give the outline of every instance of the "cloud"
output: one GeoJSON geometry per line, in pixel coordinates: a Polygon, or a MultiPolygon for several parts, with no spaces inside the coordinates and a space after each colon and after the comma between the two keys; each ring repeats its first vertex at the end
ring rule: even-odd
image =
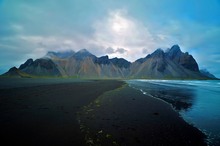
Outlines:
{"type": "Polygon", "coordinates": [[[105,51],[110,54],[110,57],[123,57],[131,61],[133,61],[137,59],[138,58],[143,56],[141,49],[147,46],[148,50],[148,52],[150,52],[155,49],[158,45],[158,41],[162,40],[162,39],[156,36],[151,34],[147,27],[139,21],[132,17],[128,14],[127,10],[123,9],[119,9],[117,10],[113,10],[109,12],[108,16],[102,19],[95,22],[93,26],[94,28],[93,40],[94,44],[99,45],[105,48],[109,48],[105,51]],[[111,48],[117,48],[117,50],[112,51],[114,50],[111,48]],[[126,48],[126,51],[125,49],[121,48],[126,48]]]}
{"type": "Polygon", "coordinates": [[[123,48],[117,48],[115,52],[117,52],[121,54],[125,54],[123,53],[127,52],[127,50],[123,48]]]}
{"type": "Polygon", "coordinates": [[[114,49],[112,47],[108,47],[106,50],[107,55],[108,54],[112,54],[115,53],[114,49]]]}
{"type": "Polygon", "coordinates": [[[106,50],[107,55],[108,54],[112,54],[116,53],[123,54],[127,52],[127,50],[123,48],[121,48],[113,49],[112,47],[108,47],[106,50]]]}

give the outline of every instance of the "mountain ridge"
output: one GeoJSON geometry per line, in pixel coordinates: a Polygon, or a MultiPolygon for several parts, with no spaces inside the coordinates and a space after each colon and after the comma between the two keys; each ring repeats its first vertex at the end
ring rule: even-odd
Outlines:
{"type": "MultiPolygon", "coordinates": [[[[18,70],[27,74],[37,76],[67,77],[88,78],[136,78],[159,79],[214,79],[214,76],[200,72],[199,67],[195,59],[187,52],[183,53],[178,45],[174,45],[166,51],[159,49],[156,50],[152,53],[143,58],[138,59],[134,62],[130,62],[123,58],[119,58],[115,57],[110,59],[107,55],[105,56],[97,57],[85,49],[80,50],[77,52],[72,51],[64,52],[58,52],[58,53],[50,51],[43,57],[35,60],[29,59],[23,64],[21,64],[18,70]]],[[[4,74],[8,76],[13,75],[13,70],[10,70],[4,74]]]]}

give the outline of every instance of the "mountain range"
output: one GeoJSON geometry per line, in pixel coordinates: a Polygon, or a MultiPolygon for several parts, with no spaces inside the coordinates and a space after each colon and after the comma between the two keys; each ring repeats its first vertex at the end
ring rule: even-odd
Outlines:
{"type": "Polygon", "coordinates": [[[65,77],[88,78],[118,78],[122,79],[127,78],[135,78],[158,79],[215,79],[215,76],[206,71],[200,71],[197,63],[193,56],[187,52],[183,53],[178,45],[174,45],[166,51],[161,50],[163,49],[158,49],[152,53],[143,58],[141,58],[132,63],[122,58],[113,58],[111,59],[107,56],[97,57],[85,49],[83,49],[77,52],[72,51],[60,52],[49,52],[43,57],[35,60],[29,59],[23,64],[21,64],[19,68],[13,67],[7,72],[2,75],[5,76],[30,77],[65,77]]]}

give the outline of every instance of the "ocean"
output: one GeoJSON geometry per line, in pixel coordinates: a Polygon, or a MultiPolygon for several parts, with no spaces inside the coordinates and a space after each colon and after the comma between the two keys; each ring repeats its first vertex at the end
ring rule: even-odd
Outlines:
{"type": "Polygon", "coordinates": [[[139,90],[144,94],[164,101],[172,105],[172,106],[180,115],[185,121],[199,129],[207,135],[207,143],[211,146],[216,146],[220,145],[220,81],[216,80],[206,80],[202,81],[198,80],[145,80],[139,79],[137,80],[128,80],[126,81],[130,86],[139,90]]]}

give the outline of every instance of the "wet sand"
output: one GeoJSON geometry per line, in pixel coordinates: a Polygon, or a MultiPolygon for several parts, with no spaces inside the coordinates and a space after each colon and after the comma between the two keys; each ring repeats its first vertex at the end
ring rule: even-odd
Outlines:
{"type": "MultiPolygon", "coordinates": [[[[127,86],[124,82],[107,80],[89,81],[85,81],[55,83],[51,84],[40,84],[33,86],[17,86],[13,88],[13,85],[7,88],[0,88],[0,125],[1,143],[6,142],[6,146],[14,144],[19,145],[105,145],[169,145],[205,145],[204,140],[205,136],[198,130],[188,124],[179,117],[178,113],[173,110],[171,106],[162,101],[143,95],[141,92],[127,86]]],[[[5,84],[1,82],[1,85],[5,84]]]]}

